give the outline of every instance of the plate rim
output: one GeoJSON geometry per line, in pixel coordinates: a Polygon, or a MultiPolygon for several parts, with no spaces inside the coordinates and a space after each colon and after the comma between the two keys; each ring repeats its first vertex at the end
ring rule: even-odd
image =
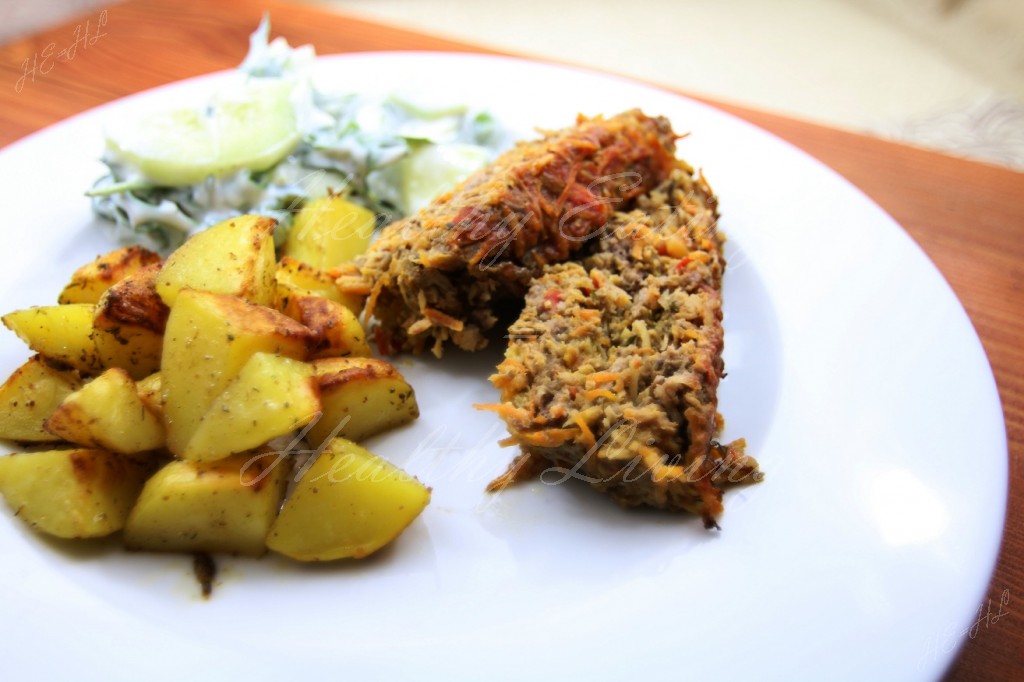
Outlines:
{"type": "MultiPolygon", "coordinates": [[[[1004,410],[990,362],[972,321],[944,275],[921,247],[901,225],[867,194],[839,173],[797,146],[731,113],[663,86],[583,66],[548,62],[524,57],[453,52],[380,51],[376,52],[344,53],[318,55],[318,62],[351,59],[371,59],[382,56],[392,59],[405,59],[414,58],[497,61],[565,71],[583,72],[589,75],[651,90],[663,95],[684,100],[691,106],[699,107],[770,138],[814,165],[817,172],[824,172],[845,186],[845,191],[853,190],[860,200],[869,204],[887,218],[914,250],[945,288],[944,296],[953,300],[969,330],[977,350],[987,369],[988,390],[995,396],[1002,428],[998,436],[1001,440],[1002,464],[1001,478],[1003,483],[1001,529],[1005,527],[1008,492],[1009,454],[1004,410]]],[[[96,117],[109,110],[124,106],[125,102],[151,97],[154,92],[170,89],[186,88],[198,81],[205,81],[233,73],[226,69],[167,83],[101,104],[49,125],[14,141],[0,149],[0,162],[18,150],[32,145],[51,134],[54,128],[65,128],[82,119],[96,117]]],[[[1002,530],[986,572],[988,579],[982,589],[983,595],[991,581],[1002,542],[1002,530]]],[[[953,663],[957,649],[950,653],[943,669],[953,663]]]]}

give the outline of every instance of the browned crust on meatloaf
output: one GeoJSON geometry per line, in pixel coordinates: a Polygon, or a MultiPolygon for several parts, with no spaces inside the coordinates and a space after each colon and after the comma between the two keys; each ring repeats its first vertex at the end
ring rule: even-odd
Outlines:
{"type": "Polygon", "coordinates": [[[357,262],[363,279],[348,284],[371,291],[365,309],[382,352],[431,350],[439,357],[447,340],[468,351],[486,346],[485,332],[497,322],[494,307],[505,299],[522,299],[532,281],[550,264],[565,261],[601,230],[614,211],[631,206],[634,199],[662,182],[673,169],[676,137],[667,119],[650,117],[635,109],[610,118],[579,118],[576,126],[546,134],[542,139],[521,143],[416,215],[390,224],[357,262]]]}
{"type": "Polygon", "coordinates": [[[523,453],[492,489],[547,468],[547,483],[579,477],[625,505],[644,505],[698,513],[712,527],[721,512],[722,484],[760,480],[757,462],[743,453],[744,442],[718,445],[717,387],[724,371],[721,356],[724,343],[720,294],[723,268],[722,239],[716,228],[716,199],[705,181],[682,163],[665,183],[638,201],[635,211],[616,214],[607,224],[596,251],[581,261],[550,266],[530,287],[523,312],[510,329],[507,353],[491,379],[501,393],[501,404],[489,407],[500,414],[523,453]]]}

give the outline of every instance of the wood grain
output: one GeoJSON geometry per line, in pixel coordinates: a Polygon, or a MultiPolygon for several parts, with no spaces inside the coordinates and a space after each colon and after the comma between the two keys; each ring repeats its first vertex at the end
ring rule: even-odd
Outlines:
{"type": "MultiPolygon", "coordinates": [[[[1024,487],[1020,479],[1024,445],[1024,206],[1024,174],[723,103],[710,102],[793,143],[849,179],[895,218],[937,265],[967,309],[989,357],[1002,400],[1009,442],[1010,489],[1003,549],[988,593],[995,606],[1008,594],[1010,615],[981,627],[967,642],[946,678],[953,680],[1018,680],[1024,670],[1024,487]]],[[[487,48],[463,44],[278,1],[230,0],[214,3],[138,0],[107,7],[101,36],[76,50],[73,59],[51,60],[44,75],[38,63],[49,47],[51,55],[74,44],[76,26],[81,36],[88,20],[94,33],[101,17],[99,10],[52,30],[0,47],[0,144],[6,144],[83,110],[147,88],[237,65],[246,53],[247,37],[266,8],[272,13],[275,34],[287,36],[292,43],[314,43],[320,53],[378,50],[433,50],[487,52],[487,48]],[[34,80],[29,76],[34,57],[38,66],[34,80]]]]}

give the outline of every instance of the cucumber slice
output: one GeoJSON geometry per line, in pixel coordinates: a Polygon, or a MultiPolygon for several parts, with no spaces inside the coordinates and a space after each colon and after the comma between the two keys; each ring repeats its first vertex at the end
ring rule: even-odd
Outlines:
{"type": "Polygon", "coordinates": [[[455,187],[458,183],[483,166],[490,160],[488,152],[480,147],[463,144],[434,145],[430,144],[418,148],[398,164],[400,168],[399,193],[402,206],[407,214],[414,213],[429,203],[433,198],[455,187]]]}
{"type": "Polygon", "coordinates": [[[275,81],[267,83],[250,83],[245,88],[222,95],[205,108],[187,108],[158,112],[129,121],[107,132],[107,150],[114,159],[131,167],[154,184],[165,186],[179,186],[195,184],[210,176],[219,176],[246,169],[256,172],[268,169],[283,159],[296,145],[301,138],[290,97],[292,86],[291,82],[275,81]]]}

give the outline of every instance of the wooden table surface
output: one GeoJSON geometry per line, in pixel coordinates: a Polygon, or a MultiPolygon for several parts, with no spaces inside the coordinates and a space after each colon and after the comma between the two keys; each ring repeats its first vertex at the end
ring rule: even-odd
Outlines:
{"type": "MultiPolygon", "coordinates": [[[[1024,485],[1019,479],[1024,447],[1024,174],[718,102],[710,102],[798,146],[838,171],[890,213],[925,250],[953,287],[970,316],[989,356],[1001,396],[1009,441],[1010,491],[1003,547],[988,593],[995,615],[1001,599],[1008,617],[985,621],[965,643],[947,678],[954,680],[1024,679],[1024,518],[1024,485]]],[[[320,54],[380,50],[431,50],[487,52],[485,47],[467,45],[300,6],[244,0],[205,3],[170,0],[136,0],[95,11],[57,28],[0,46],[0,145],[5,145],[75,113],[147,88],[239,64],[247,49],[247,39],[265,8],[272,12],[274,35],[285,35],[292,44],[313,43],[320,54]]]]}

